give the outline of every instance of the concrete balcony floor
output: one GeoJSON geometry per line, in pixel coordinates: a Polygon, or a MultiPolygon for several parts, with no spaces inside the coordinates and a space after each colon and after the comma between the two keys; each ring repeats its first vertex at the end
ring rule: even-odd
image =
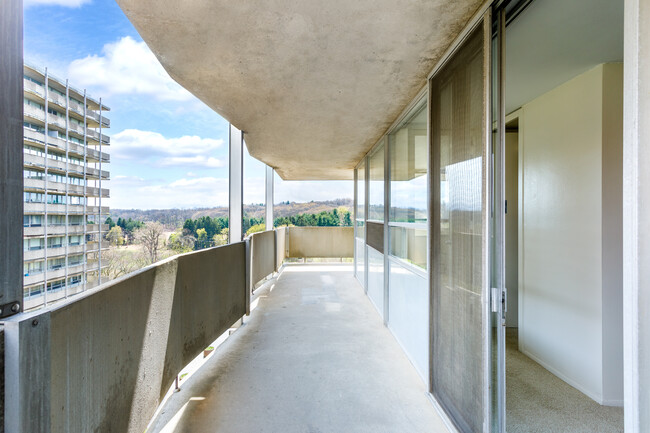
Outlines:
{"type": "Polygon", "coordinates": [[[216,350],[213,356],[181,386],[181,390],[169,398],[147,432],[284,432],[444,432],[448,431],[426,394],[426,387],[373,307],[354,277],[351,265],[327,264],[297,264],[285,266],[278,276],[256,291],[254,301],[255,308],[242,326],[216,350]]]}

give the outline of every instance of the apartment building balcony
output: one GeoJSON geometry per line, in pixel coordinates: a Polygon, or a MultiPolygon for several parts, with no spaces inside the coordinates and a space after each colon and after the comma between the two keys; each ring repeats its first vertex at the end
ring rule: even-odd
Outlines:
{"type": "Polygon", "coordinates": [[[448,432],[426,395],[425,386],[376,312],[353,275],[351,264],[286,264],[276,276],[255,292],[252,315],[216,351],[212,358],[171,396],[164,407],[164,413],[159,415],[148,431],[160,433],[175,425],[175,431],[202,432],[256,432],[260,431],[283,432],[313,431],[334,432],[448,432]]]}
{"type": "Polygon", "coordinates": [[[27,120],[35,120],[41,123],[45,121],[45,114],[44,110],[38,108],[31,105],[25,104],[23,108],[24,112],[24,115],[27,120]]]}
{"type": "Polygon", "coordinates": [[[95,125],[92,127],[98,127],[99,125],[100,119],[101,121],[101,125],[106,128],[110,128],[110,119],[108,118],[103,114],[102,113],[101,117],[99,112],[94,110],[88,110],[87,113],[87,118],[89,119],[89,123],[90,125],[90,120],[95,121],[91,124],[95,125]]]}
{"type": "Polygon", "coordinates": [[[100,230],[103,232],[107,232],[109,229],[109,225],[107,224],[87,224],[87,233],[96,233],[100,230]]]}
{"type": "Polygon", "coordinates": [[[25,274],[24,277],[24,285],[26,286],[35,284],[43,282],[45,277],[45,275],[41,270],[41,272],[25,274]]]}
{"type": "Polygon", "coordinates": [[[56,105],[59,110],[65,111],[67,105],[66,98],[65,96],[59,94],[49,90],[48,95],[48,102],[56,105]]]}
{"type": "Polygon", "coordinates": [[[40,97],[41,101],[42,100],[44,99],[45,91],[44,87],[32,81],[25,79],[23,79],[23,81],[24,91],[36,96],[40,97]]]}
{"type": "MultiPolygon", "coordinates": [[[[67,167],[68,172],[77,174],[83,176],[85,171],[85,173],[88,178],[95,179],[99,179],[100,173],[102,178],[108,180],[110,176],[110,172],[105,170],[100,170],[96,168],[88,166],[84,167],[84,165],[74,163],[69,161],[67,162],[48,158],[47,164],[49,169],[53,169],[65,172],[67,167]]],[[[33,167],[41,169],[45,169],[45,162],[43,156],[28,154],[24,154],[23,164],[27,167],[33,167]]]]}
{"type": "MultiPolygon", "coordinates": [[[[86,209],[86,213],[89,214],[97,214],[101,213],[103,215],[108,215],[109,211],[109,207],[105,206],[100,207],[98,206],[87,206],[86,209]]],[[[83,211],[83,205],[81,211],[82,213],[83,211]]]]}
{"type": "Polygon", "coordinates": [[[55,269],[49,269],[47,272],[47,277],[48,281],[55,279],[65,278],[66,274],[66,270],[68,275],[83,272],[84,264],[80,263],[75,265],[69,266],[66,268],[65,266],[55,269]]]}
{"type": "MultiPolygon", "coordinates": [[[[100,243],[96,241],[91,241],[87,242],[87,252],[94,252],[98,251],[100,247],[100,243]]],[[[101,244],[101,249],[104,250],[108,249],[110,247],[110,243],[107,241],[102,241],[101,244]]],[[[107,232],[103,230],[104,234],[105,233],[107,232]]]]}
{"type": "Polygon", "coordinates": [[[105,198],[109,198],[110,196],[110,190],[105,188],[90,187],[86,187],[86,196],[91,197],[99,197],[101,193],[101,197],[105,198]]]}
{"type": "MultiPolygon", "coordinates": [[[[100,138],[100,134],[97,130],[88,129],[86,132],[87,137],[92,140],[98,143],[100,138]]],[[[108,145],[110,144],[110,137],[105,134],[102,133],[101,136],[102,143],[108,145]]]]}
{"type": "MultiPolygon", "coordinates": [[[[176,428],[185,431],[304,431],[304,425],[315,431],[374,431],[447,432],[445,425],[428,398],[426,386],[376,312],[353,275],[351,263],[282,264],[287,257],[306,256],[352,257],[353,251],[352,228],[306,229],[295,227],[253,234],[247,241],[176,256],[91,290],[84,297],[74,297],[7,321],[5,331],[10,340],[16,336],[25,345],[43,331],[48,333],[47,346],[40,346],[39,359],[47,365],[47,376],[40,377],[41,370],[31,368],[30,373],[40,376],[29,382],[17,380],[18,395],[30,388],[31,404],[48,406],[54,401],[67,401],[46,417],[32,418],[30,422],[52,426],[54,432],[64,425],[71,431],[115,430],[129,432],[144,431],[179,371],[219,337],[225,336],[248,311],[250,315],[216,351],[213,357],[170,397],[148,431],[161,432],[176,428]],[[49,387],[50,393],[40,393],[33,385],[49,387]],[[330,239],[325,245],[314,242],[324,237],[330,239]],[[14,335],[14,325],[26,331],[14,335]]],[[[10,358],[6,365],[7,374],[27,374],[10,358]]],[[[65,275],[65,269],[48,271],[48,280],[65,275]]],[[[20,399],[6,401],[7,406],[27,403],[20,399]]],[[[70,275],[83,265],[67,268],[70,275]]]]}
{"type": "Polygon", "coordinates": [[[110,172],[105,170],[101,170],[91,167],[87,167],[86,170],[87,178],[98,179],[100,178],[100,173],[102,179],[107,180],[110,178],[110,172]]]}

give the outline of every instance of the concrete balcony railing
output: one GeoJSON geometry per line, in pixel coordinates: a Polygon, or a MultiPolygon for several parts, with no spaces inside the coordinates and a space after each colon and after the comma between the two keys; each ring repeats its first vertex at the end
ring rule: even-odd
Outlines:
{"type": "Polygon", "coordinates": [[[45,114],[44,110],[38,108],[31,105],[24,104],[24,115],[25,117],[35,119],[44,122],[45,118],[45,114]]]}
{"type": "MultiPolygon", "coordinates": [[[[99,242],[96,241],[92,241],[87,243],[87,252],[89,252],[98,251],[99,247],[99,242]]],[[[108,249],[110,247],[110,243],[107,241],[102,241],[101,244],[101,249],[104,250],[108,249]]]]}
{"type": "MultiPolygon", "coordinates": [[[[28,237],[39,236],[44,236],[45,230],[45,226],[41,226],[37,227],[24,227],[24,236],[28,237]]],[[[66,234],[66,225],[48,225],[47,230],[48,236],[62,235],[66,234]]],[[[67,225],[67,231],[68,235],[80,234],[84,234],[84,226],[80,224],[81,225],[67,225]]]]}
{"type": "Polygon", "coordinates": [[[24,90],[27,92],[38,96],[42,99],[43,97],[44,99],[45,91],[44,87],[32,81],[25,79],[23,80],[24,90]]]}
{"type": "MultiPolygon", "coordinates": [[[[5,356],[5,413],[15,415],[4,424],[13,432],[60,431],[115,431],[140,433],[144,430],[179,371],[243,316],[250,313],[251,288],[257,281],[278,270],[285,257],[351,257],[353,241],[352,228],[312,228],[293,227],[254,234],[245,241],[176,256],[95,288],[84,296],[74,297],[34,312],[20,314],[6,319],[4,330],[6,347],[25,355],[5,356]]],[[[49,280],[58,271],[47,271],[49,280]]]]}
{"type": "Polygon", "coordinates": [[[63,109],[65,109],[67,105],[66,98],[65,96],[61,95],[50,90],[48,93],[48,101],[54,104],[63,109]]]}
{"type": "MultiPolygon", "coordinates": [[[[47,252],[49,258],[64,256],[67,254],[74,254],[83,253],[83,245],[69,245],[66,251],[66,246],[56,247],[48,247],[47,252]]],[[[45,249],[39,249],[37,250],[32,250],[24,251],[23,256],[23,260],[28,261],[42,259],[45,257],[45,249]]]]}
{"type": "MultiPolygon", "coordinates": [[[[99,132],[91,129],[88,129],[86,135],[90,138],[96,141],[99,141],[100,137],[100,136],[99,132]]],[[[106,144],[110,144],[110,137],[105,134],[102,134],[101,137],[102,143],[106,144]]]]}

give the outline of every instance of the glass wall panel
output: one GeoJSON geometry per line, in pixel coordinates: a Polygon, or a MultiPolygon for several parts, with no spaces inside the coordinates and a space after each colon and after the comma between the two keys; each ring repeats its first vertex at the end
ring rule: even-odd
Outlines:
{"type": "Polygon", "coordinates": [[[359,166],[357,170],[357,195],[356,210],[355,215],[357,228],[356,233],[356,237],[360,239],[365,239],[364,231],[365,223],[365,159],[359,166]]]}
{"type": "Polygon", "coordinates": [[[356,184],[357,196],[356,194],[357,200],[355,204],[355,222],[356,226],[355,237],[355,252],[356,276],[360,283],[365,287],[365,252],[366,248],[365,241],[365,193],[366,187],[365,178],[366,171],[365,158],[364,160],[357,169],[357,180],[356,184]]]}
{"type": "Polygon", "coordinates": [[[422,268],[427,268],[427,192],[428,180],[427,169],[428,157],[426,103],[422,103],[400,128],[389,136],[390,184],[390,193],[391,201],[389,230],[390,236],[390,254],[422,268]]]}
{"type": "Polygon", "coordinates": [[[384,255],[373,248],[368,247],[368,295],[382,317],[384,316],[384,255]]]}
{"type": "Polygon", "coordinates": [[[369,158],[369,175],[368,220],[379,221],[384,221],[384,160],[385,156],[384,151],[385,146],[382,142],[369,158]]]}
{"type": "Polygon", "coordinates": [[[485,162],[485,107],[483,27],[479,26],[440,71],[431,79],[432,193],[433,198],[432,269],[430,274],[433,290],[432,333],[432,390],[434,395],[462,432],[482,432],[488,417],[486,395],[486,353],[487,313],[483,307],[487,292],[483,260],[487,254],[484,228],[486,216],[484,196],[485,162]]]}
{"type": "Polygon", "coordinates": [[[389,321],[388,325],[423,379],[427,384],[429,371],[428,363],[429,355],[429,288],[427,276],[420,272],[414,272],[412,268],[401,261],[390,259],[388,263],[389,269],[389,321]]]}

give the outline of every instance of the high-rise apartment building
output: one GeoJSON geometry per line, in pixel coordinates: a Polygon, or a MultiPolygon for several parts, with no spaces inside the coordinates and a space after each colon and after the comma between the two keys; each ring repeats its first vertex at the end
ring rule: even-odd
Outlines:
{"type": "Polygon", "coordinates": [[[104,238],[108,227],[104,222],[108,215],[108,207],[101,202],[110,196],[105,182],[109,179],[109,172],[104,170],[110,158],[103,148],[110,144],[110,139],[103,131],[110,126],[110,120],[103,115],[109,108],[85,93],[70,86],[68,81],[52,77],[47,71],[24,65],[24,307],[28,309],[54,301],[95,286],[101,281],[102,251],[109,247],[104,238]]]}

